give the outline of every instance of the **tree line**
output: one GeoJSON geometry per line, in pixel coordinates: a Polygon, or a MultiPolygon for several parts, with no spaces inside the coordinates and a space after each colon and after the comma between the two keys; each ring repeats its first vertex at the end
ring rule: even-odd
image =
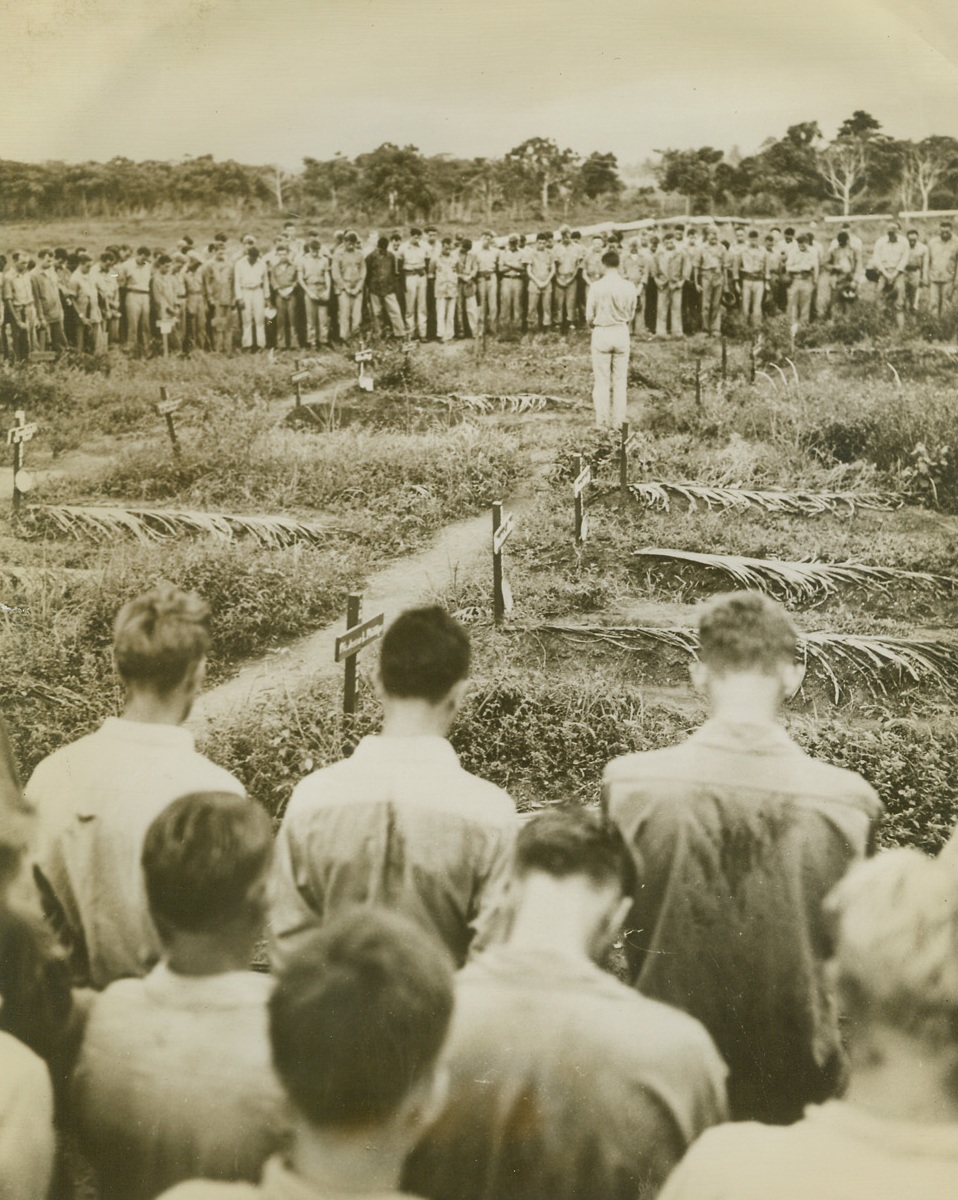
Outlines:
{"type": "Polygon", "coordinates": [[[800,214],[814,208],[848,214],[870,211],[921,211],[958,207],[958,139],[934,134],[919,141],[895,139],[883,132],[879,121],[865,110],[857,110],[842,123],[832,141],[826,141],[817,121],[800,122],[789,127],[782,138],[768,138],[757,153],[744,158],[707,146],[696,149],[667,149],[657,152],[656,178],[661,190],[682,196],[690,213],[718,211],[730,205],[745,215],[771,215],[781,212],[800,214]]]}
{"type": "Polygon", "coordinates": [[[351,158],[339,153],[328,159],[304,157],[301,171],[288,171],[277,165],[250,165],[206,155],[169,162],[116,157],[105,163],[21,163],[0,159],[0,219],[9,221],[45,218],[207,214],[219,211],[235,216],[279,209],[335,221],[433,221],[446,223],[567,217],[572,213],[655,215],[676,205],[667,196],[678,196],[689,213],[733,211],[754,216],[821,211],[925,210],[958,207],[958,139],[935,135],[916,142],[891,138],[872,115],[859,109],[843,122],[832,141],[826,141],[816,121],[794,124],[779,138],[769,138],[755,154],[746,157],[711,147],[662,149],[644,166],[647,177],[639,186],[626,187],[615,153],[596,150],[584,156],[550,138],[531,137],[498,158],[423,155],[416,146],[387,143],[351,158]]]}

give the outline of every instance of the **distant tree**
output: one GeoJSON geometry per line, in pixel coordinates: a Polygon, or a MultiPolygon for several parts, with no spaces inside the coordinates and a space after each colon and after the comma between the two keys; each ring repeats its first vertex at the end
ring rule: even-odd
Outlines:
{"type": "Polygon", "coordinates": [[[525,181],[539,195],[543,214],[548,214],[550,197],[562,185],[568,183],[578,164],[578,156],[570,149],[560,149],[554,140],[534,136],[509,151],[505,158],[516,170],[517,177],[525,181]]]}
{"type": "Polygon", "coordinates": [[[942,136],[930,136],[919,142],[899,142],[895,144],[899,166],[899,179],[901,202],[905,209],[926,212],[930,210],[932,193],[942,184],[958,178],[958,139],[942,136]]]}
{"type": "Polygon", "coordinates": [[[878,133],[882,127],[880,121],[864,110],[856,110],[851,117],[845,119],[838,129],[837,138],[851,138],[867,140],[878,133]]]}
{"type": "Polygon", "coordinates": [[[619,175],[617,157],[611,152],[602,153],[594,150],[582,163],[578,170],[577,187],[591,200],[603,195],[616,195],[624,189],[624,184],[619,175]]]}
{"type": "Polygon", "coordinates": [[[849,215],[853,200],[866,189],[868,174],[868,155],[864,140],[854,137],[838,137],[820,153],[820,170],[829,196],[840,204],[843,215],[849,215]]]}
{"type": "Polygon", "coordinates": [[[656,176],[663,191],[683,195],[687,202],[687,211],[707,212],[712,209],[721,189],[717,179],[717,170],[723,158],[723,151],[708,146],[697,149],[656,151],[661,157],[656,169],[656,176]]]}
{"type": "Polygon", "coordinates": [[[731,193],[740,197],[764,198],[767,206],[773,210],[781,208],[797,213],[824,196],[823,183],[816,154],[822,137],[820,128],[816,122],[801,122],[788,127],[785,136],[779,139],[770,138],[763,145],[758,154],[742,159],[730,184],[731,193]]]}
{"type": "Polygon", "coordinates": [[[359,177],[359,170],[355,164],[341,153],[337,153],[332,159],[320,160],[310,157],[304,157],[301,178],[301,189],[304,196],[315,201],[328,203],[334,213],[355,186],[359,177]]]}
{"type": "Polygon", "coordinates": [[[502,160],[491,158],[474,158],[467,169],[466,176],[466,186],[470,196],[480,208],[486,220],[490,221],[495,210],[501,205],[504,198],[504,172],[502,160]]]}
{"type": "Polygon", "coordinates": [[[391,217],[418,211],[428,214],[434,201],[434,197],[428,186],[425,162],[417,147],[410,145],[402,147],[386,142],[371,152],[357,156],[355,164],[359,170],[358,192],[361,198],[373,206],[385,205],[391,217]]]}

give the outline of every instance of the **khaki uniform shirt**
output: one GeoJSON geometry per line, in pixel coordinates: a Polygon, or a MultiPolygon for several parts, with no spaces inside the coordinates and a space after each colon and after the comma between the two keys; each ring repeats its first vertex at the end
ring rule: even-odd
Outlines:
{"type": "Polygon", "coordinates": [[[405,914],[442,939],[459,965],[463,962],[485,911],[496,905],[508,868],[517,821],[513,803],[501,789],[464,771],[451,745],[441,737],[364,737],[350,758],[309,775],[295,789],[278,832],[271,891],[271,962],[280,968],[323,922],[351,905],[382,905],[405,914]]]}
{"type": "Polygon", "coordinates": [[[408,1160],[402,1183],[413,1193],[466,1200],[545,1198],[552,1200],[610,1200],[651,1195],[701,1132],[726,1118],[725,1066],[703,1026],[682,1012],[642,996],[593,964],[548,950],[523,950],[506,945],[479,954],[458,976],[454,1018],[443,1057],[451,1078],[444,1108],[408,1160]]]}
{"type": "Polygon", "coordinates": [[[823,969],[829,941],[821,904],[852,863],[869,852],[882,807],[873,789],[859,775],[808,757],[777,724],[735,724],[710,720],[679,746],[617,758],[605,768],[603,804],[641,864],[643,884],[627,923],[625,947],[636,988],[643,994],[677,1006],[702,1021],[729,1067],[729,1100],[732,1119],[786,1122],[799,1118],[805,1105],[836,1095],[843,1079],[844,1063],[836,1009],[823,969]]]}

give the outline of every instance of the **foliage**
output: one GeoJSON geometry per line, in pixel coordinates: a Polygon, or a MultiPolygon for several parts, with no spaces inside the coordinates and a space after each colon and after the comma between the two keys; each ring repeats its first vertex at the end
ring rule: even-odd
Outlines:
{"type": "MultiPolygon", "coordinates": [[[[596,804],[603,769],[610,760],[624,753],[661,748],[684,739],[699,722],[667,705],[645,702],[640,690],[607,679],[587,684],[549,680],[537,685],[520,672],[506,672],[476,683],[453,732],[453,742],[466,768],[506,788],[525,812],[571,800],[596,804]]],[[[952,724],[930,727],[902,720],[883,721],[861,729],[844,723],[791,718],[789,731],[811,755],[861,773],[876,788],[887,810],[879,835],[883,845],[914,845],[930,853],[936,852],[958,821],[958,779],[952,767],[958,752],[958,730],[952,724]]],[[[342,716],[327,692],[315,690],[299,696],[272,701],[265,709],[217,729],[203,747],[218,761],[236,773],[278,818],[293,787],[305,773],[341,758],[342,716]]],[[[376,730],[378,709],[366,695],[352,732],[354,737],[376,730]]]]}
{"type": "Polygon", "coordinates": [[[109,553],[97,568],[83,573],[48,570],[21,575],[13,604],[0,625],[0,702],[16,737],[22,767],[27,771],[57,744],[88,731],[120,703],[111,665],[112,620],[122,603],[162,579],[202,594],[214,610],[210,678],[222,678],[233,664],[317,628],[343,610],[347,593],[361,585],[370,567],[369,555],[359,548],[339,546],[331,551],[299,547],[268,552],[251,545],[230,545],[209,541],[177,545],[132,545],[109,553]]]}
{"type": "Polygon", "coordinates": [[[658,548],[644,548],[634,552],[637,557],[665,560],[699,568],[722,575],[727,585],[770,592],[792,602],[820,600],[843,585],[884,588],[892,584],[939,589],[952,589],[956,581],[924,572],[908,571],[893,567],[867,565],[850,561],[841,563],[769,560],[742,556],[699,553],[686,550],[658,548]]]}
{"type": "Polygon", "coordinates": [[[142,541],[161,540],[183,536],[208,536],[231,542],[238,536],[246,536],[266,548],[281,548],[300,542],[319,544],[328,540],[332,531],[329,525],[300,521],[281,516],[263,517],[169,509],[149,509],[130,506],[60,506],[35,507],[31,512],[41,523],[49,522],[63,532],[79,538],[88,537],[98,540],[110,540],[126,536],[142,541]]]}
{"type": "Polygon", "coordinates": [[[709,510],[727,510],[742,511],[752,507],[768,512],[809,516],[821,514],[851,514],[858,510],[891,511],[902,506],[903,498],[895,494],[863,491],[847,491],[757,490],[738,487],[706,486],[688,483],[644,482],[630,485],[628,490],[632,497],[645,507],[670,512],[672,496],[685,500],[690,511],[695,511],[701,503],[709,510]]]}

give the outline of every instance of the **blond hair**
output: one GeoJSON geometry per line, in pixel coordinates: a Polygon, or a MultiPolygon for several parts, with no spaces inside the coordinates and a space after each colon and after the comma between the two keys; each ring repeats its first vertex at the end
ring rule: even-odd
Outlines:
{"type": "Polygon", "coordinates": [[[827,897],[824,908],[837,924],[833,969],[840,990],[857,1017],[881,1022],[918,1036],[945,1021],[952,1041],[958,1041],[958,879],[947,863],[931,859],[914,849],[892,849],[855,866],[827,897]]]}

